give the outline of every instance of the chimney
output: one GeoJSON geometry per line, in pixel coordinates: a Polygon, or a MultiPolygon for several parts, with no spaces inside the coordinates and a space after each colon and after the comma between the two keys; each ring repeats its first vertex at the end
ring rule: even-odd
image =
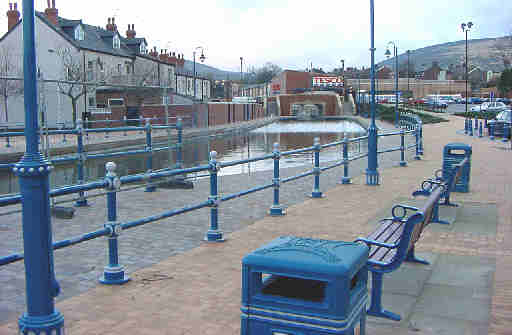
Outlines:
{"type": "Polygon", "coordinates": [[[9,10],[7,11],[8,23],[8,31],[10,31],[20,20],[20,13],[17,8],[17,3],[14,3],[14,9],[12,3],[9,3],[9,10]]]}
{"type": "Polygon", "coordinates": [[[136,34],[136,32],[134,28],[134,27],[133,23],[131,26],[129,23],[128,28],[127,32],[126,30],[126,35],[128,39],[132,39],[135,38],[136,34]]]}
{"type": "Polygon", "coordinates": [[[156,58],[158,57],[157,47],[155,46],[149,53],[150,56],[156,58]]]}
{"type": "Polygon", "coordinates": [[[168,61],[169,63],[175,65],[177,64],[177,60],[175,52],[174,52],[169,56],[168,61]]]}
{"type": "Polygon", "coordinates": [[[118,29],[117,30],[117,25],[115,23],[115,19],[113,16],[111,20],[113,29],[112,31],[116,32],[118,29]]]}
{"type": "Polygon", "coordinates": [[[167,57],[167,56],[164,51],[166,50],[161,49],[160,56],[159,54],[159,59],[164,62],[166,61],[167,57]]]}
{"type": "Polygon", "coordinates": [[[55,0],[52,0],[52,3],[50,7],[50,0],[47,0],[48,9],[45,9],[45,14],[47,18],[53,25],[57,26],[58,24],[58,10],[55,5],[55,0]]]}

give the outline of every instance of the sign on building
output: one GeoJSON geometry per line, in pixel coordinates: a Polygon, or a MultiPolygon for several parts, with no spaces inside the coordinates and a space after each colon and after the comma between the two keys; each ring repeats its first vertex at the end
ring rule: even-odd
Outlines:
{"type": "Polygon", "coordinates": [[[313,87],[344,87],[344,82],[343,77],[335,76],[322,76],[320,77],[313,77],[312,79],[312,83],[313,87]]]}

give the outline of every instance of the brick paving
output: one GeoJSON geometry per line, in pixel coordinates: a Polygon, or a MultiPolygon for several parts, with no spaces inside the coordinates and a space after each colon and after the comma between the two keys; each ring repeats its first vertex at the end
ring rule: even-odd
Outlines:
{"type": "MultiPolygon", "coordinates": [[[[394,167],[380,168],[382,185],[374,187],[364,185],[364,176],[356,177],[352,185],[340,185],[327,191],[322,199],[309,200],[289,206],[286,217],[254,219],[245,217],[241,224],[253,223],[226,235],[227,241],[221,244],[201,243],[196,247],[167,258],[155,264],[130,273],[134,280],[121,287],[97,286],[79,295],[58,302],[57,307],[65,315],[67,332],[73,334],[102,334],[106,329],[109,334],[238,334],[240,323],[240,261],[245,254],[280,235],[293,235],[349,241],[370,231],[372,227],[372,219],[385,207],[390,208],[394,199],[408,197],[422,179],[431,175],[433,171],[441,166],[443,145],[452,142],[464,142],[473,146],[473,153],[470,194],[454,194],[454,201],[464,204],[495,204],[499,215],[496,235],[485,235],[465,232],[426,230],[417,251],[462,256],[491,257],[496,259],[496,269],[492,281],[492,298],[488,334],[511,334],[512,289],[509,282],[512,272],[512,200],[509,196],[512,186],[512,153],[508,144],[464,136],[456,131],[463,128],[463,119],[447,116],[452,122],[425,126],[425,155],[423,160],[410,162],[407,168],[394,167]]],[[[415,329],[402,325],[374,322],[370,318],[367,331],[371,334],[434,334],[433,328],[415,329]]],[[[15,321],[0,326],[0,334],[13,334],[17,331],[15,321]]],[[[268,198],[254,198],[251,205],[267,208],[268,198]]]]}

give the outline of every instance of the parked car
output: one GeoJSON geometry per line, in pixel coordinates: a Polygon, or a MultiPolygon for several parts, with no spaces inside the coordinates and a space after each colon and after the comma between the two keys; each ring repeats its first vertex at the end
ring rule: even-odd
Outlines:
{"type": "MultiPolygon", "coordinates": [[[[499,113],[494,120],[492,120],[488,121],[488,125],[489,127],[494,126],[494,135],[497,136],[503,136],[505,127],[510,127],[512,124],[512,110],[508,109],[499,113]]],[[[510,132],[509,131],[508,135],[509,139],[511,136],[510,132]]]]}
{"type": "Polygon", "coordinates": [[[499,112],[504,110],[508,107],[502,102],[485,102],[480,105],[471,107],[471,112],[499,112]]]}
{"type": "Polygon", "coordinates": [[[441,108],[443,109],[448,107],[448,103],[446,101],[442,100],[427,100],[425,104],[433,108],[441,108]]]}

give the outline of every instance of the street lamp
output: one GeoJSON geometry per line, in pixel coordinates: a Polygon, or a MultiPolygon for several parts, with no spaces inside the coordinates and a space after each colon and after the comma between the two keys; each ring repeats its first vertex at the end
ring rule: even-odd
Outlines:
{"type": "Polygon", "coordinates": [[[239,96],[242,96],[242,88],[241,90],[243,79],[243,57],[240,57],[240,81],[239,96]]]}
{"type": "Polygon", "coordinates": [[[206,58],[204,54],[204,48],[200,46],[198,47],[196,47],[193,52],[193,76],[194,74],[193,80],[194,78],[193,83],[194,87],[193,89],[194,95],[194,99],[196,99],[196,89],[197,91],[196,84],[196,51],[200,49],[201,50],[201,54],[199,58],[202,63],[204,62],[206,58]]]}
{"type": "Polygon", "coordinates": [[[388,43],[388,47],[385,53],[385,57],[389,58],[391,54],[389,47],[392,43],[393,47],[393,54],[395,58],[395,127],[398,127],[399,123],[398,101],[398,91],[399,93],[398,85],[399,73],[398,64],[398,49],[395,43],[391,41],[389,42],[388,43]]]}
{"type": "Polygon", "coordinates": [[[371,118],[371,122],[368,131],[368,167],[366,171],[366,181],[367,185],[379,185],[379,180],[377,150],[378,140],[377,133],[377,129],[375,121],[376,114],[375,93],[375,59],[374,26],[374,0],[370,0],[370,15],[371,37],[371,70],[370,72],[371,86],[370,90],[371,94],[370,104],[371,118]]]}
{"type": "MultiPolygon", "coordinates": [[[[409,71],[410,67],[410,50],[407,50],[407,91],[409,95],[410,90],[409,79],[410,75],[409,71]]],[[[412,94],[411,95],[412,97],[412,94]]]]}
{"type": "Polygon", "coordinates": [[[465,100],[465,104],[466,120],[468,117],[468,32],[472,27],[474,24],[470,21],[467,23],[462,23],[461,26],[463,32],[465,32],[465,84],[465,88],[466,92],[465,94],[466,98],[465,100]]]}

